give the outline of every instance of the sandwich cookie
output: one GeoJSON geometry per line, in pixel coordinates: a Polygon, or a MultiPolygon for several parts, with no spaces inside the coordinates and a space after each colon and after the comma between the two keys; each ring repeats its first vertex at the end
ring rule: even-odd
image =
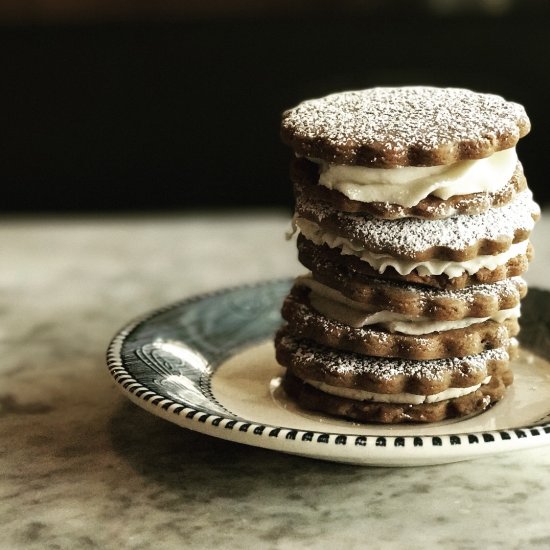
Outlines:
{"type": "Polygon", "coordinates": [[[416,361],[376,358],[350,353],[338,352],[304,339],[297,339],[282,329],[276,336],[276,359],[287,368],[283,383],[285,390],[305,408],[365,422],[433,422],[480,412],[503,397],[506,387],[512,383],[513,375],[509,367],[510,354],[514,353],[517,343],[509,342],[503,347],[464,357],[421,361],[416,361]]]}
{"type": "Polygon", "coordinates": [[[281,137],[294,151],[291,172],[296,201],[293,223],[297,236],[298,258],[310,273],[297,278],[281,309],[285,324],[275,338],[277,361],[286,368],[284,388],[302,407],[365,422],[430,422],[478,413],[502,398],[513,377],[509,362],[516,349],[521,300],[527,290],[523,275],[534,253],[528,237],[541,213],[529,190],[515,146],[530,130],[530,122],[522,106],[495,95],[450,88],[402,87],[343,92],[304,102],[282,114],[281,137]]]}

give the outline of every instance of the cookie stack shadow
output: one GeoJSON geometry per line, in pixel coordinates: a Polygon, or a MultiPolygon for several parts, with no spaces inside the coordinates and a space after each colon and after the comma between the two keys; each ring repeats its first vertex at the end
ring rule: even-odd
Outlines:
{"type": "Polygon", "coordinates": [[[531,128],[523,107],[496,96],[457,89],[406,87],[346,92],[304,102],[283,114],[281,136],[295,153],[290,170],[296,199],[294,220],[299,260],[309,272],[297,278],[281,309],[285,323],[275,337],[276,360],[287,369],[283,380],[284,390],[304,408],[363,422],[431,422],[479,413],[501,399],[514,377],[509,363],[516,353],[521,299],[528,290],[522,276],[534,254],[528,237],[540,212],[528,187],[514,146],[531,128]]]}

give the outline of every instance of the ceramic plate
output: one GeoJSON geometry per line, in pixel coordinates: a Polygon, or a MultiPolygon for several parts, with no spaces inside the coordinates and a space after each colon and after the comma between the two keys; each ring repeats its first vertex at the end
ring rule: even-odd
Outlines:
{"type": "Polygon", "coordinates": [[[278,310],[292,282],[284,280],[234,288],[195,297],[151,313],[127,326],[113,340],[108,351],[108,367],[118,386],[128,398],[148,411],[186,428],[240,443],[321,459],[367,465],[404,466],[453,462],[496,453],[542,446],[550,443],[550,365],[546,358],[550,357],[550,293],[532,288],[523,303],[521,352],[514,364],[515,380],[504,399],[486,412],[470,418],[427,425],[396,425],[358,424],[302,410],[287,398],[279,383],[283,370],[275,361],[272,337],[282,321],[278,310]]]}

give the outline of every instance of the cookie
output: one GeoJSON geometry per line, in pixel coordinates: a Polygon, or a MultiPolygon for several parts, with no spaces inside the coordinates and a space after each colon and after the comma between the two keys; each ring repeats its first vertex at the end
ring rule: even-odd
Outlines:
{"type": "Polygon", "coordinates": [[[283,387],[288,395],[292,397],[301,407],[360,422],[372,422],[390,424],[415,422],[420,423],[436,422],[458,417],[470,416],[482,412],[503,398],[507,386],[511,384],[513,377],[511,369],[507,369],[501,374],[494,374],[488,383],[483,385],[476,391],[463,396],[432,403],[412,404],[390,403],[384,403],[369,401],[361,401],[333,395],[320,391],[288,372],[283,379],[283,387]]]}
{"type": "Polygon", "coordinates": [[[319,174],[319,169],[317,165],[303,158],[297,158],[291,164],[291,179],[294,184],[294,192],[296,197],[306,202],[312,201],[323,203],[343,212],[367,214],[377,218],[390,219],[397,219],[409,217],[417,217],[427,219],[442,219],[457,215],[473,215],[481,213],[489,209],[503,206],[511,202],[517,194],[527,189],[527,182],[520,162],[517,163],[514,173],[504,186],[493,192],[479,192],[468,194],[455,195],[445,200],[430,194],[413,206],[409,207],[387,202],[367,202],[351,199],[338,190],[328,188],[318,184],[319,174]]]}
{"type": "Polygon", "coordinates": [[[277,334],[275,340],[276,356],[279,363],[295,376],[318,386],[344,388],[385,395],[386,401],[404,400],[404,396],[398,394],[407,394],[407,401],[419,403],[436,399],[437,395],[452,388],[459,389],[471,388],[484,382],[486,378],[506,368],[510,359],[509,348],[514,348],[515,343],[507,342],[503,347],[484,351],[479,354],[459,358],[455,357],[432,360],[410,360],[382,357],[367,356],[350,352],[340,352],[306,339],[299,339],[292,336],[284,326],[277,334]]]}
{"type": "Polygon", "coordinates": [[[282,114],[281,139],[300,156],[326,160],[333,163],[383,168],[393,168],[397,166],[429,166],[444,165],[463,160],[484,158],[498,151],[514,147],[518,140],[530,131],[530,122],[522,106],[495,95],[477,93],[463,89],[423,87],[404,87],[400,88],[377,88],[333,94],[322,98],[306,101],[282,114]]]}
{"type": "Polygon", "coordinates": [[[430,314],[426,315],[405,314],[393,311],[385,307],[376,309],[372,307],[370,303],[359,302],[349,299],[337,290],[319,283],[311,278],[301,277],[296,280],[291,293],[307,294],[307,300],[313,309],[330,320],[337,321],[355,328],[376,327],[387,332],[414,335],[421,335],[464,328],[490,320],[498,323],[502,323],[511,318],[518,318],[520,314],[520,308],[519,304],[512,308],[500,309],[489,315],[483,316],[465,316],[457,318],[456,314],[445,316],[445,311],[438,311],[438,319],[430,314]]]}
{"type": "MultiPolygon", "coordinates": [[[[509,258],[505,257],[502,265],[496,265],[491,268],[483,267],[471,274],[465,271],[460,272],[452,277],[444,273],[439,275],[425,274],[420,275],[415,269],[406,275],[399,274],[391,265],[386,268],[383,275],[385,280],[399,281],[448,290],[457,290],[480,284],[491,284],[512,277],[520,276],[527,271],[529,263],[533,258],[534,254],[532,244],[525,242],[525,250],[520,250],[509,258]]],[[[380,273],[367,262],[354,255],[343,255],[338,248],[331,248],[327,245],[318,245],[307,239],[303,235],[299,235],[297,240],[298,256],[299,261],[308,269],[315,273],[323,269],[321,266],[325,264],[337,265],[348,271],[352,277],[354,273],[367,276],[380,278],[380,273]]]]}
{"type": "Polygon", "coordinates": [[[354,308],[364,307],[365,311],[377,312],[384,311],[415,317],[423,317],[443,321],[463,319],[467,317],[490,317],[502,310],[517,308],[527,292],[527,283],[520,277],[515,277],[494,283],[471,286],[459,291],[449,290],[437,290],[429,287],[368,277],[357,273],[352,273],[340,265],[324,263],[314,274],[298,277],[294,285],[307,287],[311,289],[321,288],[324,294],[331,292],[339,296],[341,301],[347,299],[354,302],[354,308]]]}
{"type": "Polygon", "coordinates": [[[288,324],[288,332],[297,338],[304,338],[334,349],[379,357],[396,357],[408,359],[422,360],[473,355],[489,349],[501,347],[520,331],[517,319],[510,318],[501,323],[489,320],[462,328],[418,335],[395,333],[373,327],[359,328],[328,318],[314,309],[309,302],[309,289],[294,287],[283,303],[282,316],[288,324]]]}
{"type": "Polygon", "coordinates": [[[465,262],[481,256],[494,256],[507,251],[512,245],[527,240],[536,220],[540,217],[540,209],[533,200],[531,191],[523,191],[509,204],[500,208],[492,208],[481,214],[469,216],[459,216],[438,220],[425,220],[417,218],[386,220],[366,216],[344,213],[316,201],[307,202],[300,197],[296,202],[297,224],[304,236],[317,244],[326,244],[333,248],[338,248],[344,253],[358,256],[380,272],[390,265],[405,276],[414,269],[425,275],[421,270],[430,270],[432,274],[440,274],[443,270],[440,265],[431,266],[414,264],[434,260],[448,262],[465,262]]]}

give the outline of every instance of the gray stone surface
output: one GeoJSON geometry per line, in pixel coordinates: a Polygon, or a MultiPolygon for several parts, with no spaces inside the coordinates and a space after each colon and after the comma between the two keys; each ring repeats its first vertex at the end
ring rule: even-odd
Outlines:
{"type": "MultiPolygon", "coordinates": [[[[1,268],[0,273],[0,439],[0,549],[159,548],[263,548],[270,549],[347,548],[420,549],[435,547],[469,550],[474,548],[545,549],[550,547],[547,507],[550,497],[550,453],[548,447],[442,466],[394,469],[347,466],[291,456],[214,439],[178,427],[153,416],[128,402],[110,380],[103,356],[111,336],[133,316],[189,295],[219,287],[300,272],[292,245],[283,240],[289,222],[285,214],[267,213],[254,215],[202,215],[161,218],[46,220],[6,221],[0,229],[1,268]]],[[[548,234],[550,224],[543,220],[534,235],[538,254],[529,277],[531,283],[548,287],[548,234]]]]}

